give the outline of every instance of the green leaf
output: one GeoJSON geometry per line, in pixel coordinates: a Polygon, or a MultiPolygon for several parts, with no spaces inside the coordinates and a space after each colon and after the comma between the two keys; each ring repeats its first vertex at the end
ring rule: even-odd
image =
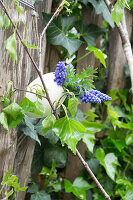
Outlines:
{"type": "Polygon", "coordinates": [[[14,32],[5,42],[5,46],[9,53],[13,61],[13,63],[14,65],[16,60],[17,62],[17,58],[16,43],[16,37],[14,32]]]}
{"type": "Polygon", "coordinates": [[[9,127],[8,126],[6,114],[3,112],[1,113],[0,114],[0,125],[1,123],[5,130],[6,129],[8,131],[9,131],[9,127]]]}
{"type": "Polygon", "coordinates": [[[127,190],[125,195],[123,199],[124,200],[133,200],[133,187],[131,187],[131,188],[127,190]]]}
{"type": "Polygon", "coordinates": [[[31,196],[30,200],[51,200],[51,198],[49,194],[47,194],[43,189],[42,191],[38,191],[37,193],[31,195],[31,196]]]}
{"type": "Polygon", "coordinates": [[[88,50],[91,52],[94,52],[95,57],[100,60],[100,61],[104,66],[105,68],[106,66],[105,60],[107,57],[104,53],[103,54],[101,50],[94,47],[88,46],[87,49],[88,50]]]}
{"type": "Polygon", "coordinates": [[[104,163],[105,154],[103,149],[101,148],[99,148],[97,149],[96,158],[101,162],[99,163],[105,167],[105,161],[104,163]]]}
{"type": "Polygon", "coordinates": [[[34,103],[29,100],[29,99],[25,97],[21,102],[19,105],[21,106],[24,112],[25,113],[29,112],[33,113],[37,115],[39,115],[43,117],[44,115],[44,108],[43,104],[42,104],[38,101],[34,102],[34,103]]]}
{"type": "Polygon", "coordinates": [[[99,165],[100,163],[98,159],[94,158],[92,158],[86,161],[93,173],[96,175],[99,173],[99,168],[100,170],[99,165]]]}
{"type": "Polygon", "coordinates": [[[129,91],[127,90],[120,91],[119,89],[118,93],[121,99],[123,104],[128,112],[129,110],[130,112],[130,107],[127,103],[127,96],[129,91]]]}
{"type": "Polygon", "coordinates": [[[127,136],[125,140],[127,145],[131,145],[129,144],[133,143],[133,133],[128,135],[127,136]]]}
{"type": "Polygon", "coordinates": [[[38,101],[34,102],[34,103],[36,107],[35,114],[37,114],[43,116],[44,116],[45,109],[44,108],[43,104],[38,101]]]}
{"type": "Polygon", "coordinates": [[[3,109],[4,113],[8,114],[7,115],[7,117],[8,125],[13,128],[14,128],[21,122],[24,117],[23,111],[21,106],[20,106],[16,103],[15,102],[11,104],[3,109]]]}
{"type": "Polygon", "coordinates": [[[97,151],[96,156],[98,160],[99,160],[101,164],[105,169],[109,177],[113,180],[115,180],[115,175],[117,172],[117,165],[119,165],[117,157],[113,154],[115,153],[109,153],[105,155],[104,150],[100,148],[98,148],[97,151]]]}
{"type": "Polygon", "coordinates": [[[42,122],[43,128],[43,133],[41,134],[45,134],[49,129],[52,129],[54,124],[56,120],[55,116],[51,113],[51,114],[46,117],[42,122]]]}
{"type": "Polygon", "coordinates": [[[9,167],[9,169],[4,176],[2,181],[1,184],[1,185],[5,185],[9,178],[11,174],[11,167],[9,167]]]}
{"type": "Polygon", "coordinates": [[[24,14],[24,10],[22,6],[17,6],[17,9],[18,13],[24,14]]]}
{"type": "Polygon", "coordinates": [[[70,118],[78,122],[81,122],[85,120],[83,112],[79,109],[77,109],[77,113],[76,113],[75,117],[69,116],[70,118]]]}
{"type": "Polygon", "coordinates": [[[117,165],[119,165],[117,157],[113,154],[115,153],[108,153],[107,155],[106,153],[105,159],[105,163],[106,171],[109,177],[113,180],[115,180],[115,175],[117,172],[117,165]]]}
{"type": "Polygon", "coordinates": [[[25,113],[30,112],[34,112],[36,108],[35,104],[28,99],[29,98],[24,97],[22,101],[21,101],[19,105],[21,106],[24,112],[25,113]]]}
{"type": "MultiPolygon", "coordinates": [[[[74,23],[73,17],[65,17],[65,20],[63,20],[61,16],[60,15],[57,19],[53,20],[49,27],[47,29],[47,38],[50,43],[54,45],[58,45],[62,46],[67,49],[68,53],[71,55],[78,50],[78,49],[82,43],[83,42],[78,39],[74,39],[68,36],[67,30],[69,30],[73,25],[73,21],[74,23]],[[69,23],[68,29],[66,25],[67,23],[65,21],[66,19],[68,23],[69,21],[69,23]]],[[[51,15],[44,13],[43,12],[43,16],[46,22],[46,23],[50,20],[51,16],[51,15]]]]}
{"type": "Polygon", "coordinates": [[[73,120],[66,117],[64,117],[56,121],[54,126],[53,129],[53,130],[60,139],[62,144],[62,145],[67,144],[69,149],[70,148],[73,152],[75,155],[76,153],[76,146],[78,142],[79,141],[80,141],[86,131],[85,127],[81,124],[78,122],[73,120]]]}
{"type": "Polygon", "coordinates": [[[93,110],[88,110],[87,114],[86,114],[90,121],[95,121],[95,118],[99,117],[97,116],[99,115],[95,114],[93,110]]]}
{"type": "Polygon", "coordinates": [[[88,2],[92,4],[95,9],[97,15],[102,13],[103,15],[104,20],[108,22],[113,29],[114,27],[114,23],[112,19],[111,15],[108,8],[107,7],[104,1],[105,0],[98,0],[100,1],[92,0],[88,0],[88,2]]]}
{"type": "Polygon", "coordinates": [[[39,185],[33,182],[32,185],[31,184],[27,191],[29,193],[35,193],[39,191],[39,185]]]}
{"type": "Polygon", "coordinates": [[[0,11],[0,27],[1,29],[4,25],[4,17],[0,11]]]}
{"type": "Polygon", "coordinates": [[[65,187],[65,191],[70,193],[71,192],[80,199],[85,200],[86,200],[86,195],[85,191],[93,187],[87,183],[89,182],[85,181],[82,177],[78,177],[74,180],[73,184],[69,182],[69,181],[65,179],[64,181],[65,187]]]}
{"type": "Polygon", "coordinates": [[[18,105],[18,104],[14,102],[14,103],[11,104],[3,109],[4,113],[5,113],[10,116],[11,116],[15,121],[22,110],[22,107],[18,105]]]}
{"type": "Polygon", "coordinates": [[[6,17],[5,30],[7,29],[11,26],[11,22],[9,18],[8,17],[7,15],[6,17]]]}
{"type": "Polygon", "coordinates": [[[76,26],[75,26],[78,31],[79,31],[81,36],[83,37],[86,42],[88,46],[95,46],[96,44],[96,40],[101,34],[105,33],[105,29],[103,28],[101,28],[94,24],[87,25],[85,21],[84,20],[80,20],[76,22],[76,26]]]}
{"type": "Polygon", "coordinates": [[[124,12],[124,7],[123,3],[119,0],[115,3],[113,11],[111,13],[112,18],[117,25],[118,27],[119,25],[119,24],[123,16],[124,12]]]}
{"type": "Polygon", "coordinates": [[[31,168],[31,175],[38,174],[41,170],[44,164],[43,161],[44,148],[43,141],[45,141],[41,138],[40,137],[41,145],[40,147],[39,143],[36,143],[33,157],[31,168]]]}
{"type": "Polygon", "coordinates": [[[6,191],[5,194],[7,198],[11,196],[14,192],[14,190],[12,189],[7,193],[6,191]]]}
{"type": "Polygon", "coordinates": [[[65,148],[60,147],[56,145],[48,144],[49,145],[45,146],[44,156],[44,160],[45,166],[49,167],[50,169],[52,166],[53,161],[54,159],[57,168],[64,168],[66,166],[67,160],[67,152],[65,148]]]}
{"type": "Polygon", "coordinates": [[[40,48],[34,45],[27,45],[26,43],[26,47],[30,49],[38,49],[40,48]]]}
{"type": "Polygon", "coordinates": [[[88,132],[92,133],[99,132],[105,127],[105,125],[95,122],[89,122],[86,120],[81,122],[84,124],[82,125],[84,125],[88,132]]]}
{"type": "Polygon", "coordinates": [[[90,151],[91,152],[93,152],[94,145],[95,143],[94,144],[95,137],[93,133],[86,132],[88,133],[85,133],[82,140],[83,140],[83,141],[86,145],[90,151]]]}
{"type": "Polygon", "coordinates": [[[76,114],[77,112],[77,107],[79,103],[79,100],[78,99],[74,97],[75,98],[70,98],[68,102],[68,108],[73,118],[76,114]]]}
{"type": "Polygon", "coordinates": [[[41,144],[36,131],[33,124],[32,125],[31,118],[25,115],[24,120],[21,125],[20,124],[19,130],[23,132],[25,135],[30,137],[36,141],[41,145],[41,144]]]}

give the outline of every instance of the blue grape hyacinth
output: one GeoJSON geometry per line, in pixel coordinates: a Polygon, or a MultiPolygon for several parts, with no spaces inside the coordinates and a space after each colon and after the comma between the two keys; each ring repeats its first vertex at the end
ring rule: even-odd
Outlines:
{"type": "Polygon", "coordinates": [[[63,85],[66,78],[67,73],[66,72],[66,67],[64,63],[60,61],[57,65],[55,72],[55,77],[54,81],[58,83],[57,84],[62,86],[63,85]]]}
{"type": "Polygon", "coordinates": [[[88,91],[83,91],[83,95],[80,96],[80,99],[82,102],[89,103],[87,102],[92,103],[101,103],[101,99],[96,96],[88,91]]]}
{"type": "MultiPolygon", "coordinates": [[[[60,61],[57,65],[55,72],[55,78],[54,80],[57,84],[62,86],[64,84],[70,91],[74,92],[76,97],[80,98],[81,101],[87,103],[99,103],[112,100],[112,98],[105,94],[99,91],[94,89],[88,90],[86,88],[86,84],[84,84],[83,78],[83,74],[80,80],[80,77],[76,77],[77,79],[76,81],[75,78],[75,73],[74,68],[72,64],[70,64],[66,66],[65,65],[64,63],[60,61]],[[72,84],[67,84],[70,83],[72,84]]],[[[86,76],[85,77],[86,79],[86,76]]]]}
{"type": "Polygon", "coordinates": [[[96,96],[100,99],[102,100],[100,101],[105,101],[103,102],[108,101],[112,100],[113,99],[109,96],[97,90],[92,89],[88,91],[90,92],[90,93],[96,96]]]}
{"type": "Polygon", "coordinates": [[[92,103],[101,103],[103,100],[103,102],[112,100],[112,98],[105,94],[100,92],[100,91],[92,89],[88,91],[89,90],[85,91],[83,88],[83,95],[80,96],[80,99],[82,102],[89,103],[87,102],[92,103]]]}

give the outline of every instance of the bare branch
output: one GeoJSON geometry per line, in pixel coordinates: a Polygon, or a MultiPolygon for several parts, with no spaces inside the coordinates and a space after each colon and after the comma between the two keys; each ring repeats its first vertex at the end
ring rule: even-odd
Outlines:
{"type": "Polygon", "coordinates": [[[110,200],[111,200],[111,199],[102,186],[93,173],[86,162],[85,161],[77,149],[76,150],[77,155],[84,166],[86,170],[89,174],[93,180],[96,184],[99,189],[102,193],[104,195],[105,199],[110,200]]]}
{"type": "Polygon", "coordinates": [[[14,88],[14,91],[21,91],[31,93],[39,96],[43,98],[47,99],[47,97],[43,95],[41,95],[37,93],[31,91],[23,90],[25,89],[14,88]]]}

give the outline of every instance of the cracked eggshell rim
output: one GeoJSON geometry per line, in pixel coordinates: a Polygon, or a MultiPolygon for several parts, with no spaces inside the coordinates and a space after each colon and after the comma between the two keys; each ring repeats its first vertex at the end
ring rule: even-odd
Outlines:
{"type": "MultiPolygon", "coordinates": [[[[60,100],[61,103],[63,103],[66,97],[67,96],[63,96],[64,94],[64,90],[62,86],[58,85],[57,84],[54,80],[55,78],[55,73],[53,72],[45,74],[42,76],[48,92],[52,103],[53,103],[55,109],[58,101],[60,100]],[[61,101],[60,99],[61,97],[61,101]]],[[[51,112],[51,106],[49,104],[48,100],[44,98],[40,99],[34,94],[28,92],[27,91],[25,96],[29,99],[29,100],[33,102],[37,101],[37,100],[43,104],[45,110],[44,115],[44,117],[48,116],[51,112]]],[[[43,87],[40,78],[38,77],[28,85],[27,90],[28,91],[36,92],[37,87],[39,90],[41,85],[42,88],[43,87]]],[[[33,113],[30,112],[26,113],[29,117],[36,118],[42,118],[42,116],[36,115],[33,113]]],[[[58,108],[60,106],[59,104],[58,108]]]]}

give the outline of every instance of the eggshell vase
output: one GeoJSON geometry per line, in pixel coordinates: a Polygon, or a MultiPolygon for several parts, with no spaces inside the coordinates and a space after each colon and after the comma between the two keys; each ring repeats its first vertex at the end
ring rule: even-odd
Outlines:
{"type": "MultiPolygon", "coordinates": [[[[64,95],[64,90],[62,86],[58,85],[57,84],[54,80],[55,78],[54,72],[49,73],[45,74],[42,76],[47,89],[49,95],[52,103],[53,103],[54,107],[55,108],[60,99],[60,103],[63,103],[64,99],[65,101],[66,96],[62,96],[64,95]]],[[[37,101],[37,100],[43,104],[45,112],[44,113],[44,117],[48,116],[51,112],[51,106],[49,104],[48,100],[46,98],[42,98],[42,100],[39,98],[34,94],[27,92],[26,91],[26,96],[29,100],[33,102],[37,101]]],[[[43,88],[42,83],[39,77],[38,77],[28,85],[27,90],[27,91],[31,91],[37,93],[37,91],[35,90],[43,88]]],[[[42,116],[36,115],[34,113],[28,112],[27,115],[33,118],[42,118],[42,116]]],[[[59,104],[58,108],[60,106],[59,104]]]]}

